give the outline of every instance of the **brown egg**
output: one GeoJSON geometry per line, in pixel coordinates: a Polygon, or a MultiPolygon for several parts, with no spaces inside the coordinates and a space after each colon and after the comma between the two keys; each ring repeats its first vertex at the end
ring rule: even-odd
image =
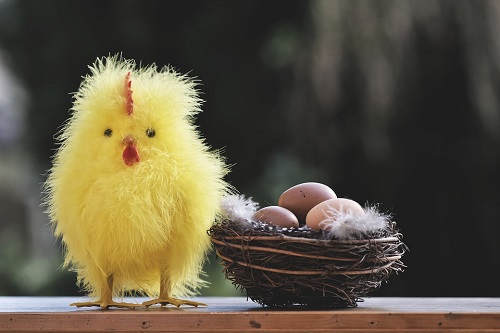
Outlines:
{"type": "Polygon", "coordinates": [[[286,228],[294,227],[297,228],[299,227],[299,223],[296,216],[291,212],[283,207],[275,206],[269,206],[263,208],[259,210],[253,215],[253,219],[262,222],[286,228]]]}
{"type": "Polygon", "coordinates": [[[321,222],[328,218],[329,222],[334,222],[338,213],[348,213],[356,215],[360,215],[365,214],[363,208],[355,201],[349,199],[343,198],[334,198],[320,203],[311,209],[307,215],[306,220],[306,225],[310,228],[314,230],[321,230],[321,222]]]}
{"type": "Polygon", "coordinates": [[[291,211],[296,216],[300,224],[304,225],[306,221],[306,216],[310,209],[322,202],[330,199],[337,198],[335,192],[329,187],[321,183],[307,182],[294,186],[283,192],[279,198],[278,205],[291,211]]]}

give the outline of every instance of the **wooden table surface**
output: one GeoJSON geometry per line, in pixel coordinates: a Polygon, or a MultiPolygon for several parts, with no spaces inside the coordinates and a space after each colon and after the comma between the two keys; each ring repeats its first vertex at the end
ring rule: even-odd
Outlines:
{"type": "MultiPolygon", "coordinates": [[[[117,309],[103,310],[95,308],[71,308],[69,304],[82,299],[66,297],[0,297],[0,332],[239,332],[434,332],[500,332],[500,298],[368,298],[356,308],[336,310],[278,309],[264,308],[244,298],[238,297],[223,298],[217,297],[194,298],[194,300],[207,303],[208,307],[193,308],[155,307],[130,310],[117,309]]],[[[144,301],[139,298],[128,301],[144,301]]]]}

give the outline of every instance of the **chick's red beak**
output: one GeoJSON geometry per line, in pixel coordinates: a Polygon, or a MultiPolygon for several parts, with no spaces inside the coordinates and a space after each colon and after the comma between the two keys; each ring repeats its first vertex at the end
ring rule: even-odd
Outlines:
{"type": "Polygon", "coordinates": [[[122,155],[124,162],[127,166],[131,166],[136,163],[140,162],[140,159],[139,154],[136,147],[136,140],[133,136],[129,135],[123,139],[122,143],[125,147],[125,148],[122,155]]]}

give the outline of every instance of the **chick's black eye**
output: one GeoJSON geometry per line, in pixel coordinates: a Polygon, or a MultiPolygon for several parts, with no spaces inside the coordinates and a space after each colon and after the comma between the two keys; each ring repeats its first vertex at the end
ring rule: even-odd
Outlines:
{"type": "Polygon", "coordinates": [[[110,128],[108,128],[104,131],[104,135],[108,137],[111,137],[113,132],[110,128]]]}
{"type": "Polygon", "coordinates": [[[156,134],[155,130],[151,128],[148,128],[146,131],[146,135],[150,138],[154,137],[156,134]]]}

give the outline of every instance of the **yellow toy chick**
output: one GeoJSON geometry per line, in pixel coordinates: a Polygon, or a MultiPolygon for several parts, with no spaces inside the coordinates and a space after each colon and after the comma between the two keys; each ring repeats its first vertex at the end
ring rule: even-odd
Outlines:
{"type": "Polygon", "coordinates": [[[122,59],[120,55],[98,59],[74,96],[72,115],[59,134],[60,147],[57,151],[45,186],[47,210],[53,224],[55,236],[61,237],[65,250],[65,266],[76,269],[79,283],[95,301],[71,304],[80,307],[90,306],[134,308],[140,304],[114,302],[113,297],[136,292],[156,298],[142,304],[147,307],[154,304],[190,305],[196,306],[205,304],[174,298],[192,295],[204,282],[199,277],[210,243],[207,232],[219,213],[221,198],[229,192],[229,185],[222,179],[228,170],[220,155],[210,151],[194,125],[194,115],[200,111],[201,101],[195,88],[196,83],[168,67],[158,70],[155,65],[145,68],[137,68],[134,61],[122,59]]]}

